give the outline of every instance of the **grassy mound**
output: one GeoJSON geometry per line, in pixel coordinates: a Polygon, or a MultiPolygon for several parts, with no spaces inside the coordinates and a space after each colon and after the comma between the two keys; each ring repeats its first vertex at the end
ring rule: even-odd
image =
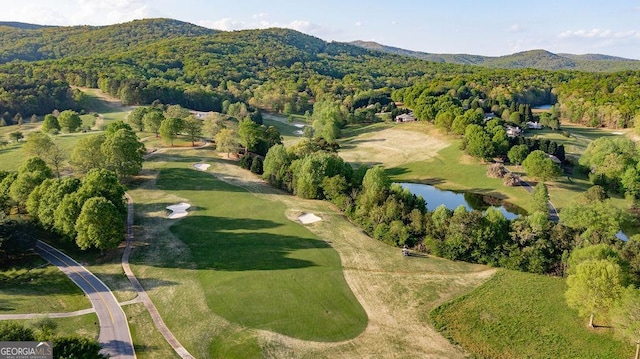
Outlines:
{"type": "Polygon", "coordinates": [[[431,318],[435,325],[443,334],[459,344],[465,349],[481,357],[496,358],[622,358],[631,356],[633,347],[615,339],[610,329],[604,328],[589,330],[586,326],[586,321],[578,317],[576,312],[567,307],[563,295],[566,289],[566,285],[563,279],[510,271],[502,270],[491,279],[469,294],[436,308],[431,314],[431,318]]]}
{"type": "Polygon", "coordinates": [[[283,204],[262,199],[242,189],[219,181],[209,174],[190,169],[179,168],[178,164],[161,170],[157,182],[158,188],[179,195],[192,205],[192,213],[172,226],[171,231],[189,247],[192,263],[197,270],[197,277],[205,293],[207,304],[213,312],[230,321],[248,327],[273,331],[293,337],[318,341],[339,341],[353,338],[363,331],[367,323],[366,314],[350,290],[343,276],[339,255],[326,242],[319,239],[304,227],[286,218],[283,204]]]}

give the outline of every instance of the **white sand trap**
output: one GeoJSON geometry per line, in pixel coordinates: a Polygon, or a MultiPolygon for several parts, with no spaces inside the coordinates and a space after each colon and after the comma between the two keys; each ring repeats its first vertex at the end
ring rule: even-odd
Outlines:
{"type": "Polygon", "coordinates": [[[322,219],[314,214],[312,213],[308,213],[300,216],[298,218],[299,221],[304,224],[309,224],[317,222],[322,221],[322,219]]]}
{"type": "Polygon", "coordinates": [[[173,212],[167,216],[170,219],[176,219],[185,217],[189,213],[187,213],[186,209],[190,208],[190,204],[182,202],[178,204],[172,205],[165,207],[169,210],[173,212]]]}
{"type": "Polygon", "coordinates": [[[297,135],[301,135],[299,136],[303,135],[303,131],[301,130],[296,130],[295,133],[297,135]]]}
{"type": "Polygon", "coordinates": [[[622,135],[625,133],[621,132],[612,132],[613,135],[622,135]]]}
{"type": "Polygon", "coordinates": [[[211,166],[210,164],[198,163],[196,164],[194,164],[193,167],[201,171],[206,171],[211,166]]]}

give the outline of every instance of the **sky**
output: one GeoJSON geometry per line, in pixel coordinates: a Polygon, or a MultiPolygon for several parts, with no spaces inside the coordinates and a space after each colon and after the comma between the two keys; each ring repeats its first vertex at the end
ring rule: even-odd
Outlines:
{"type": "Polygon", "coordinates": [[[430,53],[463,53],[490,56],[500,56],[533,49],[543,49],[556,53],[588,54],[595,53],[640,59],[640,0],[532,0],[526,1],[508,0],[397,0],[393,1],[307,0],[99,0],[0,0],[0,21],[14,21],[50,25],[107,25],[145,18],[162,17],[175,19],[219,30],[234,30],[276,27],[291,28],[330,41],[347,42],[357,40],[373,41],[386,45],[430,53]]]}

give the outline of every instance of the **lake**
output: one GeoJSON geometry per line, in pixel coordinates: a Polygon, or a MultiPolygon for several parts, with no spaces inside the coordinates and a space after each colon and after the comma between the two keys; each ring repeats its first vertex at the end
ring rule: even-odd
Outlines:
{"type": "Polygon", "coordinates": [[[461,205],[465,206],[469,210],[473,210],[486,211],[490,206],[499,209],[507,219],[515,219],[521,214],[527,214],[522,208],[504,202],[498,198],[481,194],[465,192],[458,192],[442,190],[430,185],[410,183],[399,183],[402,187],[407,189],[413,194],[422,196],[427,203],[427,209],[433,211],[439,206],[443,204],[449,209],[454,210],[461,205]]]}

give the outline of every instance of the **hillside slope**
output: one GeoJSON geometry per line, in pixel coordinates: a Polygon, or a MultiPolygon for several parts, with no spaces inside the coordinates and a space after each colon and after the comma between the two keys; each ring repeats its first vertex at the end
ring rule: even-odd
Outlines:
{"type": "Polygon", "coordinates": [[[0,23],[0,64],[15,60],[32,61],[79,56],[105,55],[125,51],[163,39],[198,36],[216,33],[218,31],[171,19],[147,19],[106,26],[74,26],[70,27],[50,26],[44,26],[11,22],[0,23]]]}
{"type": "Polygon", "coordinates": [[[595,72],[609,72],[631,70],[640,70],[640,61],[599,54],[576,55],[570,54],[555,54],[545,50],[533,50],[497,57],[463,54],[435,54],[408,50],[366,41],[354,41],[349,43],[370,50],[413,57],[428,61],[461,64],[470,64],[493,68],[513,69],[532,68],[543,70],[573,70],[595,72]]]}

